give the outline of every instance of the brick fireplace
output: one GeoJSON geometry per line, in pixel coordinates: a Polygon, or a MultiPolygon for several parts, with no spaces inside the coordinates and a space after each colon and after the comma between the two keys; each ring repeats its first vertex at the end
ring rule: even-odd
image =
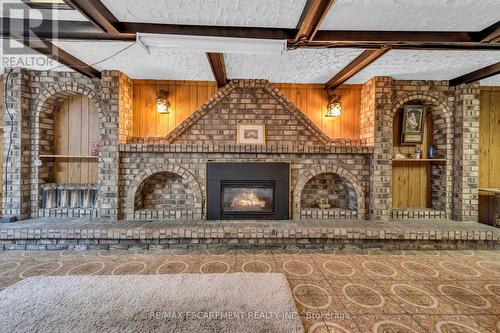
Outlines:
{"type": "MultiPolygon", "coordinates": [[[[474,220],[477,203],[477,178],[475,153],[467,147],[476,147],[477,135],[474,130],[477,123],[477,85],[466,85],[455,88],[442,81],[398,81],[388,77],[371,79],[361,87],[361,112],[358,119],[360,131],[358,137],[338,139],[330,137],[274,85],[266,80],[233,80],[217,92],[164,136],[144,137],[135,135],[133,121],[133,81],[120,72],[104,71],[101,80],[91,80],[74,73],[50,73],[16,70],[12,78],[11,100],[14,120],[13,153],[6,179],[23,181],[8,188],[7,194],[11,199],[3,209],[3,214],[23,217],[39,217],[42,186],[53,181],[54,166],[50,161],[34,166],[41,153],[49,154],[52,136],[53,111],[66,95],[85,94],[96,104],[99,116],[101,150],[99,160],[97,215],[102,219],[153,220],[197,220],[210,218],[210,176],[206,167],[214,163],[280,163],[289,165],[288,214],[266,217],[271,219],[290,218],[299,220],[318,219],[385,219],[406,217],[427,219],[432,217],[474,220]],[[391,136],[393,115],[405,104],[416,101],[426,105],[435,123],[433,137],[444,163],[432,165],[432,209],[393,209],[391,136]],[[237,145],[237,124],[265,125],[266,145],[237,145]],[[473,132],[462,135],[466,128],[473,132]]],[[[247,193],[255,203],[253,209],[262,206],[262,217],[271,214],[268,200],[277,193],[269,179],[261,178],[253,184],[247,182],[253,179],[239,179],[239,184],[231,183],[234,179],[221,183],[221,196],[226,190],[227,200],[216,200],[217,205],[242,199],[242,193],[247,193]]],[[[77,217],[80,212],[67,209],[55,212],[43,211],[46,217],[77,217]]],[[[10,126],[5,126],[4,146],[10,142],[10,126]]],[[[226,209],[227,217],[231,217],[231,209],[226,209]]]]}

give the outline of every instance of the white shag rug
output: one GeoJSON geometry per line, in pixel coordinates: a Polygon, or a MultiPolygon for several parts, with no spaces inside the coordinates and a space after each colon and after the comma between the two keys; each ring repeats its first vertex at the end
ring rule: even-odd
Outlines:
{"type": "Polygon", "coordinates": [[[275,273],[258,274],[246,273],[228,274],[135,275],[131,276],[61,276],[28,278],[9,287],[0,292],[0,325],[2,332],[201,332],[304,332],[288,283],[284,275],[275,273]]]}

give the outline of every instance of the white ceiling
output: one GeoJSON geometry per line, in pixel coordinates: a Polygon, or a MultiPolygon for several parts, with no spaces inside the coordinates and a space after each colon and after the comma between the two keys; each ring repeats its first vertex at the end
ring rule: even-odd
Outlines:
{"type": "Polygon", "coordinates": [[[390,76],[396,79],[405,79],[448,80],[500,61],[500,51],[451,51],[393,50],[388,52],[350,79],[347,83],[363,83],[375,76],[390,76]]]}
{"type": "Polygon", "coordinates": [[[227,26],[274,27],[285,28],[295,28],[301,16],[306,0],[192,0],[188,1],[178,0],[102,0],[106,6],[120,21],[129,22],[161,23],[166,24],[206,25],[227,26]]]}
{"type": "Polygon", "coordinates": [[[105,41],[53,41],[54,44],[88,64],[99,70],[119,70],[134,79],[153,79],[176,80],[213,80],[213,76],[205,53],[188,51],[170,50],[155,50],[148,54],[144,48],[138,44],[127,42],[105,41]],[[119,54],[106,61],[102,62],[101,61],[124,49],[130,47],[119,54]]]}
{"type": "Polygon", "coordinates": [[[230,54],[224,54],[228,78],[232,79],[241,78],[267,79],[273,82],[316,83],[325,83],[360,54],[364,50],[343,48],[341,49],[299,49],[286,52],[281,55],[230,54]]]}
{"type": "Polygon", "coordinates": [[[484,79],[480,81],[480,85],[485,86],[500,86],[500,74],[495,76],[494,76],[484,79]]]}
{"type": "Polygon", "coordinates": [[[8,64],[8,68],[19,67],[35,70],[45,70],[66,71],[70,71],[70,69],[51,59],[46,56],[32,50],[26,48],[20,43],[11,39],[0,39],[0,56],[2,60],[0,63],[0,74],[6,70],[4,64],[8,64]]]}
{"type": "Polygon", "coordinates": [[[79,11],[75,10],[49,10],[33,9],[25,4],[20,0],[0,0],[0,17],[21,18],[27,18],[39,20],[42,19],[80,21],[87,21],[87,18],[80,13],[79,11]]]}
{"type": "Polygon", "coordinates": [[[500,20],[500,0],[336,0],[330,9],[322,23],[319,29],[326,30],[396,30],[407,31],[412,30],[419,31],[479,31],[491,25],[500,20]]]}

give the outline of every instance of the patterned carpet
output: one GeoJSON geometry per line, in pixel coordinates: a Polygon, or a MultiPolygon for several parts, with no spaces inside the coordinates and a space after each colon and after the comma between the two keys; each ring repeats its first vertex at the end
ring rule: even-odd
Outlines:
{"type": "Polygon", "coordinates": [[[447,332],[482,332],[487,333],[500,331],[500,251],[413,251],[387,252],[377,251],[355,252],[298,250],[274,251],[264,250],[183,250],[137,251],[32,252],[0,252],[0,290],[26,277],[42,275],[143,274],[250,272],[283,272],[287,277],[306,332],[447,332]]]}

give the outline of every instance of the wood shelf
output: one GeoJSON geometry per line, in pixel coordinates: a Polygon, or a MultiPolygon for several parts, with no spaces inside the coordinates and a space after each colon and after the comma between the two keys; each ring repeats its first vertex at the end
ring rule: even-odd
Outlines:
{"type": "Polygon", "coordinates": [[[84,155],[39,155],[40,158],[61,158],[72,159],[70,158],[77,159],[98,159],[99,157],[100,156],[84,155]]]}
{"type": "Polygon", "coordinates": [[[423,162],[434,163],[432,162],[439,163],[446,163],[446,159],[394,159],[391,161],[396,162],[423,162]]]}

